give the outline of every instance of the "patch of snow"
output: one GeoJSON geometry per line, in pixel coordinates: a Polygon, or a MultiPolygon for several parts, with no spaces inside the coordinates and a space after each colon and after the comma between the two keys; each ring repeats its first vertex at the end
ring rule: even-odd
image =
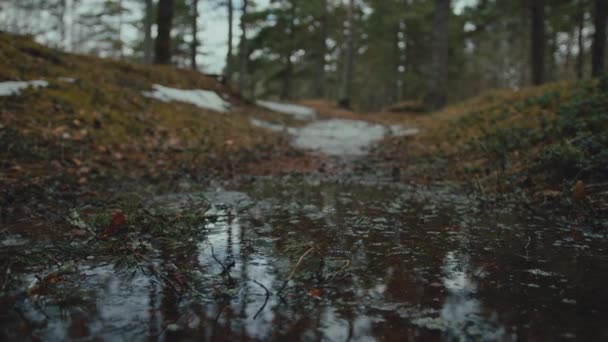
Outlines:
{"type": "Polygon", "coordinates": [[[397,125],[393,125],[389,127],[392,136],[399,136],[401,137],[404,136],[412,136],[417,134],[421,131],[417,128],[407,128],[397,125]]]}
{"type": "Polygon", "coordinates": [[[361,121],[351,120],[332,119],[315,122],[307,126],[297,130],[295,133],[294,145],[300,148],[316,150],[329,155],[361,155],[366,153],[365,149],[375,142],[384,138],[387,132],[385,126],[377,124],[373,124],[361,121]]]}
{"type": "Polygon", "coordinates": [[[276,124],[255,118],[251,118],[250,123],[255,126],[267,129],[276,132],[285,132],[293,136],[293,145],[299,148],[314,150],[329,155],[362,155],[366,153],[366,149],[372,144],[380,140],[389,135],[398,135],[400,136],[418,134],[418,129],[409,129],[398,126],[387,126],[355,120],[336,119],[316,121],[304,127],[288,127],[280,124],[276,124]]]}
{"type": "Polygon", "coordinates": [[[0,96],[5,96],[18,95],[21,91],[21,90],[25,89],[29,87],[39,88],[48,86],[48,82],[44,80],[35,80],[31,81],[10,81],[0,82],[0,96]]]}
{"type": "Polygon", "coordinates": [[[316,113],[313,109],[303,106],[291,104],[280,103],[268,101],[256,101],[257,105],[280,113],[291,115],[298,119],[303,120],[314,120],[316,117],[316,113]]]}
{"type": "Polygon", "coordinates": [[[230,104],[222,99],[218,94],[212,91],[197,89],[192,89],[188,90],[166,87],[155,83],[153,91],[142,92],[144,96],[154,98],[165,102],[178,101],[192,104],[200,108],[212,110],[223,113],[229,110],[230,104]]]}

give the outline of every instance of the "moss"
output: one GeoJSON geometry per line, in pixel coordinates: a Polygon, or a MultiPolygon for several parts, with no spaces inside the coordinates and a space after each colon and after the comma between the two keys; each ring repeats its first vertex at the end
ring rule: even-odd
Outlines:
{"type": "Polygon", "coordinates": [[[151,170],[193,163],[190,168],[204,168],[207,161],[217,156],[224,156],[227,161],[235,154],[244,156],[256,146],[281,142],[281,137],[258,128],[251,127],[248,120],[251,115],[281,121],[283,116],[260,111],[214,79],[193,71],[163,66],[149,66],[123,61],[104,60],[92,57],[67,54],[37,44],[28,37],[20,37],[0,33],[0,78],[7,80],[45,79],[51,83],[47,88],[25,90],[18,96],[0,98],[0,124],[12,128],[15,134],[26,134],[33,139],[44,142],[31,151],[26,143],[23,153],[10,153],[12,164],[25,166],[32,170],[43,170],[44,166],[34,167],[35,160],[70,160],[77,159],[79,163],[89,165],[103,172],[131,172],[136,169],[151,170]],[[187,89],[206,89],[229,95],[231,103],[240,108],[228,114],[213,113],[184,103],[167,103],[144,97],[142,91],[151,90],[154,83],[187,89]],[[37,159],[30,156],[34,153],[46,156],[37,159]],[[75,82],[66,82],[62,77],[74,78],[75,82]]]}

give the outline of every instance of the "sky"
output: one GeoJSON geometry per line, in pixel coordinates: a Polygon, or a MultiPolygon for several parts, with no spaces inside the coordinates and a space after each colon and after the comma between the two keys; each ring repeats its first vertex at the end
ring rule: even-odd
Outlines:
{"type": "MultiPolygon", "coordinates": [[[[225,59],[227,52],[228,21],[227,14],[227,10],[223,7],[218,8],[209,1],[203,1],[199,11],[200,15],[200,20],[199,24],[202,28],[201,40],[202,44],[201,48],[204,55],[199,58],[199,63],[201,63],[201,68],[203,72],[213,74],[220,74],[225,64],[225,59]]],[[[474,4],[478,0],[454,0],[454,9],[455,13],[460,13],[464,7],[474,4]]],[[[239,18],[240,14],[235,13],[234,23],[235,43],[237,42],[240,35],[239,22],[239,18]]],[[[270,0],[257,0],[258,8],[263,8],[268,6],[270,0]]],[[[239,7],[239,1],[235,1],[235,9],[239,7]]]]}

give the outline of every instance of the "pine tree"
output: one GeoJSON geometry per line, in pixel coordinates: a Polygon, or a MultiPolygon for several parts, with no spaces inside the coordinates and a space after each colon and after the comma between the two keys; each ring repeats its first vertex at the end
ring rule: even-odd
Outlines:
{"type": "Polygon", "coordinates": [[[545,83],[545,48],[546,44],[545,27],[545,15],[544,0],[532,0],[530,4],[531,22],[531,60],[532,82],[535,85],[539,85],[545,83]]]}
{"type": "Polygon", "coordinates": [[[158,33],[156,38],[155,51],[155,62],[158,64],[170,64],[172,55],[171,46],[171,33],[174,10],[174,5],[173,0],[159,0],[157,12],[157,27],[158,33]]]}
{"type": "Polygon", "coordinates": [[[355,7],[354,0],[349,0],[347,11],[346,29],[347,33],[344,55],[344,60],[342,68],[343,72],[341,81],[339,103],[340,107],[351,108],[351,97],[353,82],[354,56],[355,53],[354,48],[354,42],[355,28],[354,15],[355,7]]]}
{"type": "Polygon", "coordinates": [[[433,40],[432,49],[431,72],[429,76],[427,92],[425,99],[425,104],[429,109],[436,110],[442,108],[447,102],[448,55],[448,35],[449,31],[448,22],[451,10],[450,4],[450,0],[436,0],[433,25],[433,40]]]}
{"type": "Polygon", "coordinates": [[[608,0],[595,0],[595,7],[594,26],[595,30],[593,38],[592,70],[592,77],[600,77],[605,71],[605,62],[606,56],[605,52],[606,46],[606,30],[608,11],[608,0]]]}

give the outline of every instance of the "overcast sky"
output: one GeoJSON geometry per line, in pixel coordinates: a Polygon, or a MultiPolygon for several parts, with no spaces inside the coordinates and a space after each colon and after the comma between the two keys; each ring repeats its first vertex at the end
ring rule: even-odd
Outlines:
{"type": "MultiPolygon", "coordinates": [[[[202,45],[202,52],[206,55],[200,57],[199,60],[201,67],[205,73],[221,73],[225,63],[225,58],[227,51],[227,34],[228,36],[227,12],[224,7],[218,8],[209,1],[203,1],[200,10],[200,24],[202,27],[202,35],[201,39],[202,45]]],[[[454,0],[454,12],[459,13],[466,6],[474,3],[478,0],[454,0]]],[[[240,35],[239,24],[240,14],[236,13],[234,23],[235,45],[240,35]]],[[[268,6],[269,0],[257,0],[258,8],[263,8],[268,6]]],[[[235,5],[238,6],[239,1],[235,1],[235,5]]]]}

